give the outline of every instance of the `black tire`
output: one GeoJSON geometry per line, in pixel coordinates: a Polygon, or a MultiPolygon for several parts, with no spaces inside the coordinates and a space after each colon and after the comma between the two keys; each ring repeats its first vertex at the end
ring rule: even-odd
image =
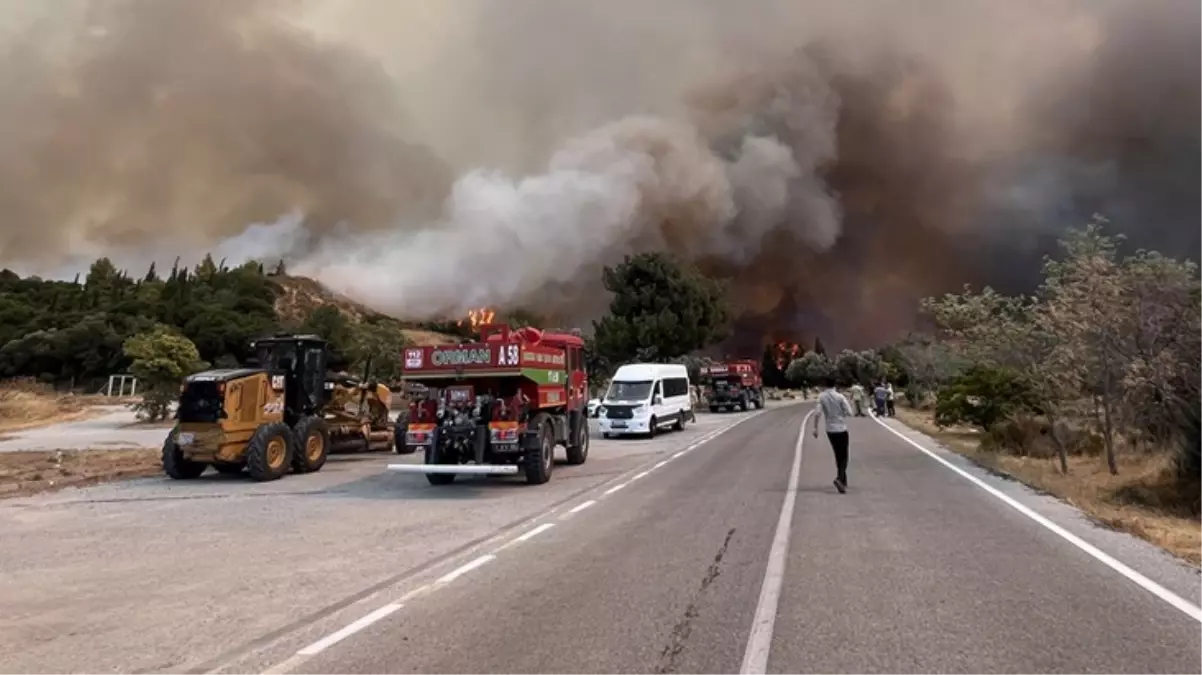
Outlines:
{"type": "Polygon", "coordinates": [[[287,472],[291,466],[295,443],[295,435],[292,429],[282,422],[263,424],[254,433],[248,443],[246,454],[246,468],[252,479],[259,482],[277,480],[287,472]]]}
{"type": "Polygon", "coordinates": [[[740,398],[738,405],[740,411],[745,412],[749,409],[748,399],[744,398],[740,398]]]}
{"type": "Polygon", "coordinates": [[[649,429],[647,433],[647,438],[653,438],[657,435],[658,429],[658,421],[656,417],[652,416],[649,421],[649,429]]]}
{"type": "Polygon", "coordinates": [[[610,439],[613,435],[608,432],[603,432],[601,436],[605,439],[610,439]]]}
{"type": "Polygon", "coordinates": [[[715,405],[710,405],[708,410],[712,413],[717,413],[719,408],[715,405]]]}
{"type": "Polygon", "coordinates": [[[329,431],[327,422],[322,418],[314,416],[307,416],[298,421],[295,427],[294,451],[291,464],[294,472],[299,473],[309,473],[319,471],[327,461],[329,450],[329,431]]]}
{"type": "Polygon", "coordinates": [[[685,414],[682,410],[678,415],[678,418],[673,427],[674,431],[683,431],[685,428],[685,414]]]}
{"type": "MultiPolygon", "coordinates": [[[[438,457],[436,457],[438,442],[437,434],[436,434],[424,451],[424,464],[447,464],[438,457]]],[[[429,483],[434,486],[441,486],[448,485],[454,482],[456,478],[456,474],[425,474],[429,483]]]]}
{"type": "Polygon", "coordinates": [[[204,471],[207,464],[186,459],[175,440],[178,430],[173,430],[168,436],[162,448],[162,465],[165,472],[169,477],[178,480],[197,479],[204,471]]]}
{"type": "Polygon", "coordinates": [[[407,447],[406,440],[408,426],[407,422],[403,424],[398,422],[394,430],[394,454],[403,455],[413,454],[417,451],[416,447],[407,447]]]}
{"type": "Polygon", "coordinates": [[[524,465],[527,483],[531,485],[541,485],[549,481],[553,472],[554,462],[554,451],[555,443],[550,423],[544,418],[536,418],[539,423],[539,447],[528,451],[525,457],[524,465]]]}
{"type": "Polygon", "coordinates": [[[590,433],[587,418],[582,418],[581,423],[577,434],[576,445],[566,447],[567,463],[571,465],[583,465],[587,459],[590,439],[590,433]]]}
{"type": "Polygon", "coordinates": [[[243,471],[245,467],[243,465],[237,464],[216,463],[212,465],[217,471],[219,473],[223,475],[240,475],[243,471]]]}

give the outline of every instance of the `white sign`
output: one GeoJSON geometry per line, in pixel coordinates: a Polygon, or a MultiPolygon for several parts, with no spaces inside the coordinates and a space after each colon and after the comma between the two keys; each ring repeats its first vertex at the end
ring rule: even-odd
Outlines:
{"type": "Polygon", "coordinates": [[[406,368],[421,368],[423,364],[423,349],[406,349],[405,354],[405,361],[404,363],[406,368]]]}

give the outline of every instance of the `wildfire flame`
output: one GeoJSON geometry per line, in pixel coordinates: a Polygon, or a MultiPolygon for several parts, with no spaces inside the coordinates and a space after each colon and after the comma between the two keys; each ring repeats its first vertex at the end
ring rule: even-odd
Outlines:
{"type": "MultiPolygon", "coordinates": [[[[475,331],[483,324],[487,324],[492,323],[495,317],[495,311],[486,307],[469,310],[467,319],[471,328],[475,331]]],[[[460,320],[457,325],[462,326],[464,322],[460,320]]]]}
{"type": "Polygon", "coordinates": [[[786,356],[791,360],[799,356],[802,350],[799,344],[782,341],[775,344],[776,356],[776,364],[778,369],[783,369],[785,365],[786,356]]]}

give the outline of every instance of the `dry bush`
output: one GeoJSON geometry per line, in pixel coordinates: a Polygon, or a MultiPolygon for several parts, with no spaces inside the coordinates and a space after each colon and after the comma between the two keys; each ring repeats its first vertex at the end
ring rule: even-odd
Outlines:
{"type": "Polygon", "coordinates": [[[0,430],[15,430],[49,422],[61,421],[78,417],[84,413],[88,404],[84,398],[70,393],[59,393],[50,386],[32,379],[17,379],[0,382],[0,430]]]}

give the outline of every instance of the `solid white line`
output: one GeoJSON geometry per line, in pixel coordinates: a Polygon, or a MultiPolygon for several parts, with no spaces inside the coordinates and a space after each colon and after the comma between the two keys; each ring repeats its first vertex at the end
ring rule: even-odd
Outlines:
{"type": "Polygon", "coordinates": [[[596,500],[591,500],[584,502],[569,510],[569,513],[573,514],[581,511],[590,507],[595,504],[596,504],[596,500]]]}
{"type": "Polygon", "coordinates": [[[526,541],[543,532],[554,527],[554,523],[545,523],[516,538],[516,541],[522,542],[526,541]]]}
{"type": "Polygon", "coordinates": [[[655,464],[651,469],[652,470],[658,469],[667,464],[668,460],[664,460],[655,464]]]}
{"type": "Polygon", "coordinates": [[[376,622],[390,615],[404,606],[397,603],[391,603],[378,609],[337,631],[297,651],[297,655],[308,656],[314,655],[364,629],[376,622]]]}
{"type": "Polygon", "coordinates": [[[622,483],[612,487],[604,492],[605,495],[609,495],[618,491],[626,487],[628,483],[622,483]]]}
{"type": "Polygon", "coordinates": [[[492,554],[486,554],[475,559],[470,562],[465,564],[440,578],[435,582],[438,584],[446,584],[451,582],[463,575],[494,560],[496,556],[492,554]]]}
{"type": "Polygon", "coordinates": [[[679,451],[672,455],[670,459],[674,459],[682,456],[688,452],[688,449],[680,451],[679,451]]]}
{"type": "Polygon", "coordinates": [[[648,475],[650,471],[644,471],[637,474],[630,479],[630,482],[640,479],[648,475]]]}
{"type": "Polygon", "coordinates": [[[803,447],[807,423],[816,410],[811,410],[803,419],[796,444],[793,462],[785,496],[771,547],[751,630],[740,672],[744,674],[761,674],[766,673],[781,590],[783,583],[789,546],[790,533],[798,488],[803,454],[803,447]]]}
{"type": "Polygon", "coordinates": [[[873,419],[888,431],[941,464],[955,472],[1033,521],[1059,536],[1136,584],[1197,621],[1202,622],[1202,609],[1168,590],[1021,503],[960,468],[898,431],[879,419],[873,419]]]}

